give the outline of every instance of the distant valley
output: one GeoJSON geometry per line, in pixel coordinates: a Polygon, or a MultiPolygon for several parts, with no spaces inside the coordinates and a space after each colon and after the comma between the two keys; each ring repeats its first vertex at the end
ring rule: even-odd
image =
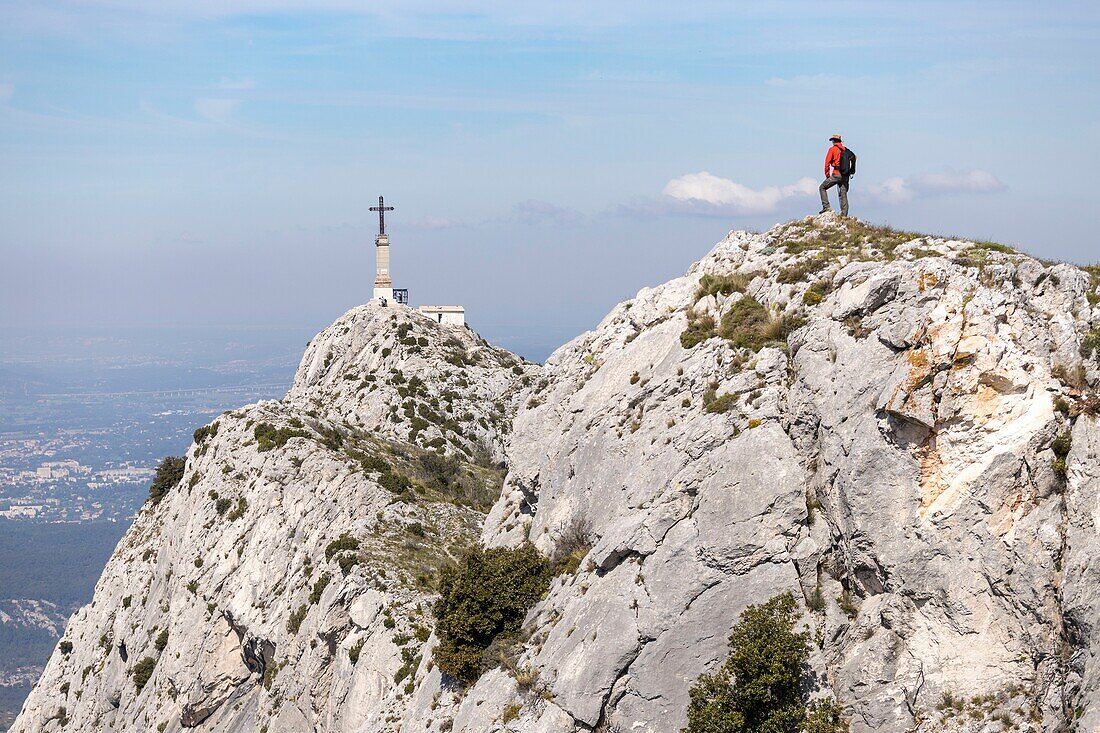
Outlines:
{"type": "Polygon", "coordinates": [[[74,611],[90,600],[101,569],[147,495],[153,467],[162,456],[184,452],[196,427],[239,402],[282,397],[293,373],[306,332],[288,331],[190,332],[168,329],[156,332],[123,332],[86,335],[3,332],[0,342],[0,538],[0,732],[8,729],[74,611]]]}

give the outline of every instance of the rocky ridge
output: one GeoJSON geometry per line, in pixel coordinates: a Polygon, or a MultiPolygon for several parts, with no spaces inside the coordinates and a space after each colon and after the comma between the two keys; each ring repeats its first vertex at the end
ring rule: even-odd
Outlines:
{"type": "Polygon", "coordinates": [[[75,617],[13,730],[402,731],[679,731],[691,682],[723,661],[729,631],[744,607],[788,590],[802,601],[815,642],[813,687],[843,704],[855,731],[1100,731],[1100,605],[1097,398],[1100,315],[1095,271],[1043,262],[996,245],[898,232],[824,214],[756,233],[733,232],[682,276],[617,306],[598,327],[557,350],[543,367],[526,364],[464,330],[443,328],[401,306],[355,308],[312,341],[287,398],[227,413],[196,435],[180,486],[142,512],[109,563],[92,602],[75,617]],[[547,555],[580,538],[583,558],[555,580],[498,666],[465,691],[443,677],[431,661],[433,574],[471,542],[515,546],[528,539],[547,555]],[[142,687],[138,668],[148,658],[154,666],[142,687]]]}

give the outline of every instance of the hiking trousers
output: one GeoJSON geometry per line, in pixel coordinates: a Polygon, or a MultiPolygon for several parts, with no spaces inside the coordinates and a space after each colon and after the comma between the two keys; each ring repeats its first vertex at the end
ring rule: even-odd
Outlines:
{"type": "Polygon", "coordinates": [[[848,199],[849,178],[837,174],[834,174],[823,181],[819,188],[820,196],[823,210],[831,210],[827,190],[834,186],[838,187],[841,214],[847,216],[849,208],[848,199]]]}

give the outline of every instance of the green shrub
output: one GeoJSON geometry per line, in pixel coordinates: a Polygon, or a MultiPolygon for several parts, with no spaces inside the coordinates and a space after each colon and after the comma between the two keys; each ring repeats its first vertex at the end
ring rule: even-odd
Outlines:
{"type": "Polygon", "coordinates": [[[762,304],[750,297],[745,297],[733,303],[723,316],[719,329],[719,335],[729,340],[737,347],[758,351],[769,344],[783,342],[791,332],[803,324],[802,319],[779,313],[770,313],[762,304]]]}
{"type": "Polygon", "coordinates": [[[812,306],[820,304],[832,289],[832,285],[830,281],[826,279],[822,279],[817,281],[811,285],[803,295],[802,301],[805,305],[812,306]]]}
{"type": "Polygon", "coordinates": [[[169,633],[167,629],[163,629],[154,642],[154,647],[157,652],[163,652],[167,645],[169,637],[169,633]]]}
{"type": "Polygon", "coordinates": [[[327,572],[319,576],[312,589],[309,600],[311,604],[318,604],[323,593],[332,580],[332,576],[327,572]]]}
{"type": "Polygon", "coordinates": [[[729,640],[730,654],[723,666],[713,675],[702,674],[690,691],[687,726],[681,733],[796,733],[801,730],[817,733],[833,733],[844,729],[839,710],[833,702],[813,703],[808,709],[802,691],[802,679],[808,673],[809,632],[795,633],[794,627],[798,617],[796,604],[791,594],[786,592],[759,606],[748,606],[733,629],[729,640]]]}
{"type": "Polygon", "coordinates": [[[237,506],[228,514],[227,519],[229,521],[234,521],[242,517],[247,509],[248,505],[247,500],[241,495],[237,500],[237,506]]]}
{"type": "Polygon", "coordinates": [[[149,500],[156,504],[166,496],[168,492],[179,484],[183,476],[185,464],[185,458],[176,456],[164,457],[157,468],[154,479],[149,491],[149,500]]]}
{"type": "Polygon", "coordinates": [[[63,655],[68,655],[72,652],[73,648],[73,644],[69,641],[62,641],[59,645],[59,649],[63,655]]]}
{"type": "Polygon", "coordinates": [[[195,430],[193,435],[194,441],[197,445],[202,445],[208,439],[216,435],[219,425],[216,421],[208,425],[203,426],[195,430]]]}
{"type": "Polygon", "coordinates": [[[154,658],[148,656],[136,663],[131,673],[136,689],[140,693],[151,677],[158,661],[154,658]]]}
{"type": "Polygon", "coordinates": [[[818,612],[825,611],[826,605],[821,586],[820,585],[820,581],[815,587],[808,600],[807,605],[809,609],[818,612]]]}
{"type": "Polygon", "coordinates": [[[310,433],[304,430],[293,428],[275,428],[271,423],[261,422],[255,426],[253,434],[257,442],[257,451],[266,452],[278,447],[283,447],[291,438],[300,437],[310,437],[310,433]]]}
{"type": "Polygon", "coordinates": [[[295,635],[297,634],[307,614],[309,608],[304,604],[294,611],[288,619],[287,626],[288,632],[295,635]]]}
{"type": "Polygon", "coordinates": [[[529,543],[516,548],[473,548],[456,566],[444,568],[440,583],[440,597],[432,608],[440,643],[435,652],[435,661],[443,672],[465,683],[473,683],[488,667],[485,652],[495,639],[513,636],[518,632],[528,608],[547,590],[551,576],[550,563],[529,543]]]}
{"type": "Polygon", "coordinates": [[[378,479],[378,484],[382,487],[395,494],[401,494],[412,486],[410,479],[402,474],[390,470],[382,473],[378,479]]]}
{"type": "Polygon", "coordinates": [[[805,722],[803,724],[803,733],[837,733],[848,730],[848,727],[841,710],[833,699],[819,699],[814,701],[807,706],[805,722]]]}
{"type": "Polygon", "coordinates": [[[1071,450],[1072,444],[1072,436],[1069,431],[1065,431],[1058,436],[1053,442],[1051,448],[1055,455],[1060,458],[1065,458],[1071,450]]]}
{"type": "Polygon", "coordinates": [[[321,431],[319,442],[331,451],[339,451],[343,446],[343,435],[336,427],[324,427],[321,431]]]}
{"type": "Polygon", "coordinates": [[[330,560],[336,555],[342,552],[349,551],[357,551],[360,547],[360,542],[350,532],[346,532],[337,539],[329,543],[325,551],[326,560],[330,560]]]}
{"type": "Polygon", "coordinates": [[[359,639],[348,651],[349,659],[352,665],[355,665],[358,661],[363,647],[365,643],[365,639],[359,639]]]}
{"type": "Polygon", "coordinates": [[[337,557],[337,562],[342,572],[345,576],[357,565],[362,561],[357,553],[343,553],[337,557]]]}
{"type": "Polygon", "coordinates": [[[769,311],[755,299],[750,297],[746,297],[738,300],[729,307],[722,318],[720,328],[720,335],[729,340],[736,346],[744,348],[749,348],[755,351],[763,347],[766,341],[761,335],[769,319],[769,311]]]}
{"type": "Polygon", "coordinates": [[[1082,340],[1080,347],[1080,351],[1081,355],[1087,358],[1095,356],[1100,346],[1100,329],[1094,328],[1087,333],[1082,340]]]}
{"type": "Polygon", "coordinates": [[[846,588],[836,599],[839,606],[842,611],[851,618],[853,618],[858,615],[858,608],[853,597],[849,591],[846,588]]]}
{"type": "Polygon", "coordinates": [[[434,452],[425,452],[418,456],[418,465],[429,477],[429,484],[442,491],[449,491],[459,483],[461,478],[461,465],[458,460],[453,457],[441,455],[434,452]]]}

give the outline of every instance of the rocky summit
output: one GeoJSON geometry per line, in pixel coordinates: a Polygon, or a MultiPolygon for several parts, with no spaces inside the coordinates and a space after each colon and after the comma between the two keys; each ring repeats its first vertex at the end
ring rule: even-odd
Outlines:
{"type": "Polygon", "coordinates": [[[895,231],[827,214],[781,225],[765,233],[732,232],[682,277],[642,291],[538,366],[491,346],[467,329],[442,326],[403,306],[370,304],[352,310],[312,340],[287,397],[230,411],[201,429],[167,487],[152,496],[108,562],[91,604],[75,614],[12,730],[22,733],[46,731],[225,731],[235,733],[484,731],[677,733],[685,724],[691,684],[724,663],[730,631],[745,608],[790,591],[811,642],[809,693],[837,700],[854,732],[1100,731],[1100,400],[1093,388],[1100,382],[1100,271],[1037,260],[1001,245],[895,231]],[[443,673],[434,656],[441,641],[433,611],[441,573],[473,547],[518,547],[528,542],[556,563],[548,589],[477,679],[464,684],[443,673]]]}

